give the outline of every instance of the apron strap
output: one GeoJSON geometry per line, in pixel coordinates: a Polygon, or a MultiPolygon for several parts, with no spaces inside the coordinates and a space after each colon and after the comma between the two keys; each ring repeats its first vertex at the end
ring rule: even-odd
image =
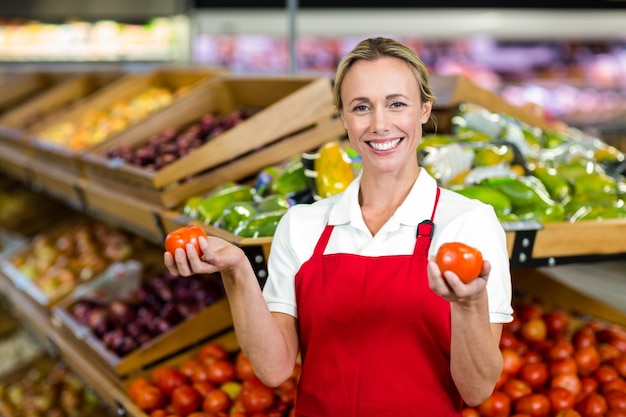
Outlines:
{"type": "Polygon", "coordinates": [[[418,224],[417,231],[416,243],[415,248],[415,253],[425,254],[423,255],[427,257],[435,226],[433,222],[440,195],[440,188],[437,186],[435,201],[433,206],[433,210],[431,214],[431,218],[424,220],[418,224]]]}
{"type": "Polygon", "coordinates": [[[334,226],[327,224],[324,230],[317,243],[312,256],[323,256],[326,247],[328,242],[334,226]]]}

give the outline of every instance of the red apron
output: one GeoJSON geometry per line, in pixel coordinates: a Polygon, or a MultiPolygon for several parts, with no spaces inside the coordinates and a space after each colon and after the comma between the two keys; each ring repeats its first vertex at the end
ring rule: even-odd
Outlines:
{"type": "Polygon", "coordinates": [[[336,417],[461,416],[462,401],[450,374],[450,304],[429,289],[427,274],[427,256],[432,236],[433,220],[439,196],[438,190],[430,222],[420,224],[413,255],[370,257],[351,254],[323,254],[333,229],[331,225],[326,226],[311,257],[296,274],[295,285],[300,328],[302,368],[296,403],[296,416],[301,417],[336,417]]]}

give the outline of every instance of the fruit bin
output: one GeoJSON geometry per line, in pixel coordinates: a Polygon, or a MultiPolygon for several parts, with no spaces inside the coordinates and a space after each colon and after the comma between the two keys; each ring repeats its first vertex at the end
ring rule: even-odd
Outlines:
{"type": "Polygon", "coordinates": [[[47,354],[41,354],[0,379],[0,402],[2,406],[0,414],[6,416],[22,415],[21,413],[31,408],[54,415],[78,415],[86,417],[103,417],[116,415],[113,410],[94,393],[87,381],[60,359],[47,354]],[[52,411],[53,407],[63,414],[52,411]]]}
{"type": "Polygon", "coordinates": [[[62,81],[71,75],[71,73],[61,72],[27,71],[9,72],[3,73],[0,79],[0,91],[2,91],[0,98],[0,116],[15,107],[15,106],[46,89],[62,81]]]}
{"type": "Polygon", "coordinates": [[[330,81],[326,78],[298,76],[253,76],[227,75],[189,94],[188,100],[182,100],[145,124],[127,130],[113,139],[85,153],[81,158],[85,166],[85,176],[89,181],[119,192],[134,196],[157,207],[172,208],[192,195],[201,193],[227,181],[237,181],[257,172],[264,167],[316,146],[341,134],[344,129],[340,122],[332,117],[333,112],[330,81]],[[109,159],[106,153],[123,146],[136,146],[146,144],[149,138],[170,129],[183,130],[193,124],[198,124],[205,115],[227,116],[237,111],[254,112],[251,116],[207,141],[192,151],[155,171],[124,162],[120,158],[109,159]]]}
{"type": "Polygon", "coordinates": [[[115,80],[83,100],[77,105],[52,120],[37,123],[24,131],[24,143],[32,154],[32,168],[34,180],[44,175],[51,169],[66,173],[78,178],[81,172],[78,156],[93,146],[113,137],[129,125],[137,125],[152,117],[159,117],[164,108],[180,100],[184,100],[187,94],[221,74],[221,70],[204,68],[162,67],[147,73],[129,73],[115,80]],[[84,122],[83,127],[89,130],[83,135],[72,135],[72,129],[77,128],[77,123],[85,121],[93,115],[101,124],[84,122]],[[134,119],[128,120],[118,116],[131,117],[130,109],[120,110],[131,103],[131,99],[144,98],[142,103],[133,103],[134,119]],[[141,95],[158,90],[160,95],[141,95]],[[113,120],[113,109],[117,109],[119,114],[113,120]],[[75,138],[75,142],[69,143],[69,138],[75,138]]]}
{"type": "Polygon", "coordinates": [[[21,173],[30,167],[31,162],[30,158],[31,150],[24,143],[24,132],[32,126],[45,119],[49,119],[59,115],[63,111],[67,111],[78,104],[79,100],[84,98],[118,78],[122,76],[121,72],[96,72],[92,73],[70,76],[31,98],[19,104],[14,108],[0,115],[0,159],[5,167],[9,164],[14,167],[16,172],[21,173]]]}
{"type": "MultiPolygon", "coordinates": [[[[121,352],[116,353],[105,344],[106,332],[112,334],[116,331],[114,327],[96,335],[97,328],[91,328],[80,322],[75,309],[91,304],[84,304],[85,300],[94,298],[94,293],[105,306],[108,317],[112,317],[111,308],[112,304],[128,306],[138,315],[142,305],[140,293],[156,285],[157,279],[168,284],[169,291],[182,294],[179,290],[189,291],[190,287],[185,288],[185,279],[168,276],[162,263],[162,248],[153,247],[141,256],[120,265],[87,284],[77,287],[74,292],[52,308],[51,312],[55,329],[69,343],[75,346],[81,353],[100,366],[102,370],[110,379],[117,381],[169,356],[175,354],[232,326],[229,305],[224,293],[206,293],[212,298],[195,307],[199,309],[187,313],[182,319],[174,321],[164,329],[154,334],[147,340],[121,352]],[[136,300],[139,304],[127,304],[125,300],[136,300]]],[[[213,286],[222,283],[218,275],[208,277],[197,277],[196,284],[203,283],[213,286]]],[[[180,300],[173,297],[171,302],[180,304],[180,300]]],[[[84,312],[86,318],[95,308],[84,312]]],[[[139,315],[136,320],[132,319],[126,322],[138,323],[139,315]]],[[[181,305],[172,304],[171,308],[177,308],[181,305]]],[[[192,308],[190,300],[185,306],[192,308]]],[[[168,307],[163,303],[161,310],[168,307]]],[[[157,318],[149,320],[156,323],[157,318]]],[[[116,311],[129,310],[120,308],[116,311]]],[[[132,338],[139,340],[139,335],[132,338]]]]}
{"type": "MultiPolygon", "coordinates": [[[[145,368],[129,377],[120,380],[121,386],[121,395],[117,400],[120,410],[124,410],[125,414],[135,417],[148,417],[148,413],[140,409],[129,397],[128,392],[133,379],[138,378],[143,378],[150,379],[153,371],[159,366],[165,365],[177,368],[182,364],[189,359],[197,357],[203,345],[200,344],[163,361],[145,368]]],[[[206,343],[215,343],[220,345],[226,349],[230,354],[235,354],[240,348],[234,330],[229,329],[206,341],[206,343]]]]}
{"type": "Polygon", "coordinates": [[[145,242],[131,235],[116,229],[105,223],[77,214],[48,227],[43,231],[32,237],[29,242],[6,256],[0,257],[0,271],[5,280],[11,283],[14,289],[32,302],[33,307],[47,316],[52,307],[70,294],[79,285],[93,280],[113,265],[141,251],[145,242]]]}

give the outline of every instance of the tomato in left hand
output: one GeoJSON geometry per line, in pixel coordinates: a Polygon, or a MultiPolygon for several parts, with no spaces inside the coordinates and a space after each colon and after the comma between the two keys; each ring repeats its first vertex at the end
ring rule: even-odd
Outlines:
{"type": "Polygon", "coordinates": [[[483,260],[482,253],[478,250],[463,243],[459,242],[448,242],[441,245],[438,251],[435,259],[442,273],[446,271],[452,271],[465,283],[472,281],[479,276],[483,266],[483,260]]]}
{"type": "Polygon", "coordinates": [[[200,237],[207,237],[206,231],[199,226],[191,225],[193,226],[185,226],[171,232],[166,236],[164,244],[165,245],[165,249],[173,255],[178,247],[185,250],[186,245],[190,243],[194,245],[198,253],[202,253],[197,240],[200,237]]]}

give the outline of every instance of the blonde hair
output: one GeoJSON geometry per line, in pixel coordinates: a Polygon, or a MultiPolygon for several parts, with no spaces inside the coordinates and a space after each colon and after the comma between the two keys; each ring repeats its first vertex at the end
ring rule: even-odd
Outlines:
{"type": "Polygon", "coordinates": [[[390,57],[400,59],[406,62],[415,76],[421,91],[421,99],[422,103],[430,102],[434,103],[436,99],[429,84],[430,75],[425,65],[415,51],[407,46],[399,42],[392,39],[381,37],[376,37],[363,40],[350,52],[342,58],[337,67],[333,88],[333,100],[337,112],[340,113],[343,108],[343,103],[341,97],[341,89],[346,75],[354,63],[360,60],[374,61],[383,57],[390,57]]]}

